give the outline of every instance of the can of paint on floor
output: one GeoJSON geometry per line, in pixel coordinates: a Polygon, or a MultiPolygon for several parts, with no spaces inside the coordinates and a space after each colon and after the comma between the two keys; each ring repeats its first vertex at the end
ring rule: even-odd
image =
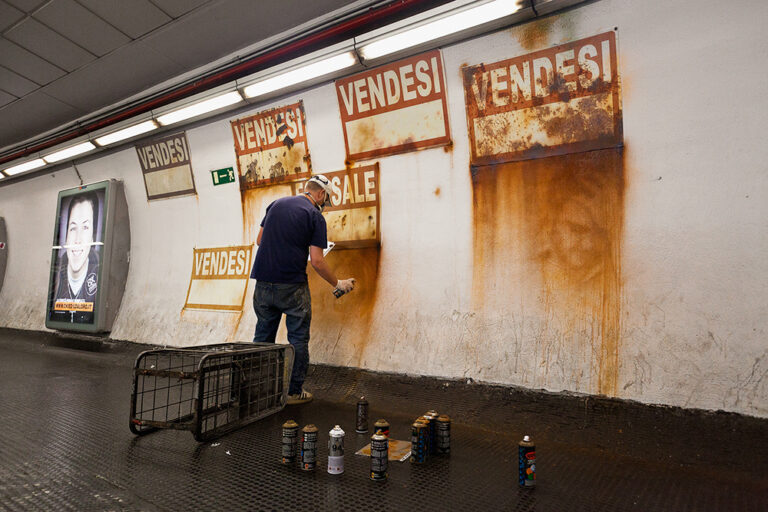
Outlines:
{"type": "Polygon", "coordinates": [[[446,455],[450,454],[450,442],[451,420],[448,415],[439,415],[436,420],[436,454],[446,455]]]}
{"type": "Polygon", "coordinates": [[[282,426],[282,463],[287,465],[290,464],[295,464],[298,450],[298,435],[299,425],[293,420],[287,420],[282,426]]]}
{"type": "Polygon", "coordinates": [[[428,456],[428,425],[421,420],[417,420],[412,424],[411,431],[411,462],[415,464],[422,464],[426,463],[428,456]]]}
{"type": "Polygon", "coordinates": [[[388,421],[384,419],[378,419],[374,424],[374,432],[380,432],[388,438],[390,433],[390,425],[388,421]]]}
{"type": "Polygon", "coordinates": [[[380,432],[376,432],[371,438],[371,442],[370,446],[371,450],[371,470],[370,474],[372,480],[377,481],[386,480],[388,475],[388,458],[389,440],[385,435],[380,432]]]}
{"type": "Polygon", "coordinates": [[[368,432],[368,408],[369,404],[365,397],[361,397],[357,404],[356,419],[356,433],[363,433],[368,432]]]}
{"type": "Polygon", "coordinates": [[[519,454],[519,485],[523,487],[531,488],[536,486],[536,468],[535,445],[528,435],[525,435],[519,443],[518,456],[519,454]]]}
{"type": "Polygon", "coordinates": [[[317,458],[317,448],[318,430],[316,426],[312,424],[307,424],[302,430],[300,457],[300,461],[301,469],[307,471],[312,471],[316,468],[317,458]]]}
{"type": "Polygon", "coordinates": [[[424,414],[430,419],[430,439],[429,444],[430,450],[430,454],[437,454],[437,426],[436,421],[439,415],[436,410],[431,410],[424,414]]]}
{"type": "Polygon", "coordinates": [[[432,437],[431,432],[434,427],[435,429],[435,422],[431,420],[429,416],[423,415],[416,419],[416,421],[420,421],[426,424],[426,434],[427,452],[431,454],[431,439],[432,437]]]}
{"type": "Polygon", "coordinates": [[[340,474],[344,472],[344,439],[345,433],[338,424],[329,432],[328,451],[328,462],[327,471],[331,474],[340,474]]]}

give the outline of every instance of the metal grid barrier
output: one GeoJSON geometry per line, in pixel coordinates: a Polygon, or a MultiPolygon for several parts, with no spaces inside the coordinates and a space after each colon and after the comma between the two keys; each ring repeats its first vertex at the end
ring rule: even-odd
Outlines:
{"type": "Polygon", "coordinates": [[[259,343],[229,343],[178,349],[162,349],[146,351],[138,355],[134,368],[130,429],[135,434],[143,434],[162,428],[190,430],[199,442],[205,441],[279,411],[284,407],[293,364],[293,346],[259,343]]]}

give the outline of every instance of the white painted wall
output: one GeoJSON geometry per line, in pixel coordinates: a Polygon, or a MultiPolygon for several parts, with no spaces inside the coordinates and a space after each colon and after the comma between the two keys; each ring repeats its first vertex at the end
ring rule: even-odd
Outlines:
{"type": "MultiPolygon", "coordinates": [[[[539,21],[443,49],[453,149],[440,148],[381,158],[382,241],[373,311],[355,312],[356,292],[336,302],[315,299],[331,291],[313,278],[315,309],[311,350],[313,361],[388,371],[474,379],[557,391],[596,392],[595,346],[588,332],[557,330],[558,318],[542,306],[542,283],[518,249],[510,243],[513,264],[492,270],[500,278],[481,309],[473,295],[473,212],[465,108],[459,66],[494,62],[618,28],[619,72],[622,82],[626,188],[621,269],[622,289],[616,396],[651,403],[724,410],[768,417],[768,286],[768,150],[763,138],[768,102],[765,97],[768,4],[761,2],[603,0],[539,21]]],[[[131,265],[123,303],[112,333],[114,339],[181,346],[250,339],[256,321],[250,306],[251,282],[243,314],[182,311],[192,266],[192,248],[251,243],[266,204],[289,191],[280,185],[260,192],[254,206],[259,213],[245,223],[237,185],[212,186],[209,170],[235,165],[232,134],[227,120],[187,130],[198,196],[147,202],[136,150],[131,148],[77,165],[85,183],[115,178],[125,181],[132,231],[131,265]]],[[[57,191],[80,184],[72,167],[51,174],[0,188],[0,216],[5,217],[10,243],[8,265],[0,299],[0,326],[43,331],[57,191]]],[[[344,168],[344,147],[334,88],[329,84],[256,108],[253,112],[303,99],[306,110],[309,147],[315,173],[344,168]]]]}

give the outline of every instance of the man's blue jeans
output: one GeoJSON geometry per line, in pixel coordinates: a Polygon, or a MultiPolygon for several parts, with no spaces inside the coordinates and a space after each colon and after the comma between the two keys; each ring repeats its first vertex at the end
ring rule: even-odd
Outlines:
{"type": "Polygon", "coordinates": [[[311,301],[308,283],[290,284],[282,284],[257,281],[253,299],[253,304],[257,319],[253,342],[274,343],[283,312],[286,316],[287,337],[290,344],[294,347],[295,355],[289,390],[288,394],[296,394],[301,393],[309,362],[308,344],[310,336],[311,310],[311,301]]]}

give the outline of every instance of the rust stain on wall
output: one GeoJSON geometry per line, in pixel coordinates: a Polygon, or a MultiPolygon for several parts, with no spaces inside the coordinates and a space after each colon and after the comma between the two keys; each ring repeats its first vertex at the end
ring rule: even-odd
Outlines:
{"type": "Polygon", "coordinates": [[[545,17],[547,18],[538,19],[525,24],[517,37],[520,44],[525,50],[532,50],[545,47],[549,41],[554,25],[556,17],[545,17]]]}
{"type": "Polygon", "coordinates": [[[310,347],[310,353],[315,354],[323,360],[345,365],[360,367],[370,340],[370,330],[375,308],[379,273],[380,247],[331,251],[325,259],[340,279],[351,277],[356,278],[356,287],[351,293],[336,299],[332,293],[332,288],[308,265],[307,270],[311,292],[313,320],[310,347]]]}
{"type": "Polygon", "coordinates": [[[590,346],[582,348],[591,353],[593,392],[615,396],[618,382],[618,354],[621,324],[621,245],[624,216],[625,174],[623,148],[587,152],[473,168],[474,257],[473,298],[476,307],[484,309],[486,297],[517,283],[497,283],[498,267],[529,267],[537,269],[543,288],[544,307],[552,323],[548,335],[587,339],[590,346]],[[516,255],[509,249],[516,246],[521,250],[516,255]]]}

